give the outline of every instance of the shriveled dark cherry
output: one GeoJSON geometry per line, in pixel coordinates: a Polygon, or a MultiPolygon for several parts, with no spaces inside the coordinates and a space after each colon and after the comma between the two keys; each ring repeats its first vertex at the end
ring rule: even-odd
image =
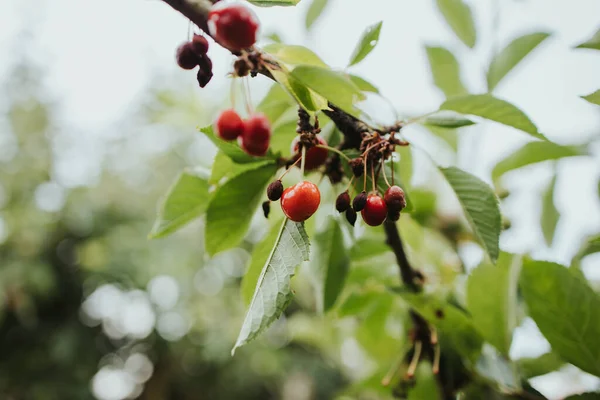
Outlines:
{"type": "Polygon", "coordinates": [[[367,195],[365,191],[362,191],[361,193],[356,196],[353,200],[353,205],[352,203],[353,209],[357,212],[358,212],[362,211],[367,203],[367,195]]]}
{"type": "Polygon", "coordinates": [[[349,164],[352,169],[354,177],[359,177],[363,175],[364,171],[364,162],[362,158],[356,158],[351,160],[350,160],[349,164]]]}
{"type": "Polygon", "coordinates": [[[336,200],[336,210],[341,213],[342,212],[346,211],[350,206],[350,201],[351,203],[350,196],[347,190],[338,196],[336,200]]]}
{"type": "Polygon", "coordinates": [[[244,127],[242,135],[238,139],[243,150],[247,153],[254,156],[263,156],[267,153],[270,143],[271,127],[266,115],[258,113],[251,116],[244,123],[244,127]]]}
{"type": "MultiPolygon", "coordinates": [[[[328,155],[328,150],[314,146],[306,151],[305,160],[305,170],[313,170],[319,167],[325,163],[327,159],[328,155]]],[[[298,135],[292,142],[292,153],[297,154],[296,158],[300,156],[300,139],[298,135]]],[[[327,142],[320,136],[316,134],[316,138],[319,144],[326,146],[327,142]]]]}
{"type": "Polygon", "coordinates": [[[267,197],[272,201],[276,201],[280,199],[283,193],[284,189],[281,180],[277,180],[273,182],[267,187],[267,197]]]}
{"type": "Polygon", "coordinates": [[[262,203],[262,208],[265,219],[266,217],[267,219],[270,213],[270,201],[266,201],[262,203]]]}
{"type": "Polygon", "coordinates": [[[345,216],[348,222],[353,226],[354,226],[357,219],[357,214],[355,210],[351,207],[347,209],[345,213],[345,216]]]}
{"type": "Polygon", "coordinates": [[[387,206],[391,211],[395,211],[399,212],[406,207],[406,201],[404,192],[398,185],[393,185],[387,189],[384,196],[384,200],[387,206]]]}
{"type": "Polygon", "coordinates": [[[400,211],[390,210],[388,207],[387,219],[394,222],[398,221],[400,218],[400,211]]]}
{"type": "Polygon", "coordinates": [[[284,213],[289,219],[295,222],[303,222],[312,216],[318,208],[320,203],[320,192],[317,186],[311,182],[307,181],[303,181],[286,189],[283,193],[281,199],[281,206],[284,213]]]}
{"type": "Polygon", "coordinates": [[[198,55],[194,50],[191,42],[186,42],[181,45],[177,48],[176,55],[176,60],[178,65],[183,69],[190,70],[195,68],[199,63],[200,59],[198,55]]]}
{"type": "Polygon", "coordinates": [[[256,41],[257,32],[259,27],[259,22],[255,14],[247,7],[241,4],[223,2],[219,2],[212,7],[208,17],[208,24],[210,32],[217,42],[229,50],[236,51],[251,47],[256,41]]]}
{"type": "Polygon", "coordinates": [[[207,54],[209,47],[209,42],[204,36],[195,34],[192,39],[192,47],[194,51],[195,52],[200,55],[202,55],[207,54]]]}
{"type": "Polygon", "coordinates": [[[217,135],[222,139],[229,141],[237,139],[241,135],[243,134],[245,125],[244,122],[236,111],[232,109],[228,109],[220,113],[215,123],[215,127],[217,135]]]}
{"type": "Polygon", "coordinates": [[[387,207],[382,197],[377,194],[372,194],[368,196],[366,204],[361,213],[363,219],[368,225],[373,226],[377,226],[381,225],[384,221],[386,217],[387,213],[387,207]]]}

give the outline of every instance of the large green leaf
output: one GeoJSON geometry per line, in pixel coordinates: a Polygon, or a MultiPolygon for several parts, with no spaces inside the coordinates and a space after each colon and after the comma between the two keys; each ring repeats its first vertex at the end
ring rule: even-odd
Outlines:
{"type": "Polygon", "coordinates": [[[274,224],[265,238],[254,247],[250,264],[241,282],[241,293],[245,304],[249,305],[251,301],[259,278],[264,266],[268,259],[275,244],[281,233],[282,219],[278,223],[274,224]]]}
{"type": "Polygon", "coordinates": [[[555,232],[560,216],[560,214],[554,203],[554,194],[557,176],[555,174],[548,187],[545,191],[542,197],[542,209],[540,221],[543,235],[546,243],[549,247],[552,245],[555,232]]]}
{"type": "Polygon", "coordinates": [[[274,83],[267,94],[257,106],[256,111],[264,114],[273,124],[289,109],[295,105],[293,98],[280,84],[274,83]]]}
{"type": "Polygon", "coordinates": [[[334,305],[344,286],[349,269],[350,259],[344,245],[344,240],[343,233],[339,224],[333,217],[329,217],[323,230],[316,235],[314,241],[315,257],[313,257],[311,264],[315,277],[315,284],[317,299],[317,307],[320,312],[328,311],[334,305]]]}
{"type": "Polygon", "coordinates": [[[310,245],[308,237],[304,229],[303,223],[297,223],[286,219],[282,225],[273,248],[265,263],[256,285],[255,291],[235,345],[232,350],[232,354],[241,346],[249,342],[255,338],[280,316],[291,300],[292,295],[290,285],[291,278],[294,274],[296,266],[309,259],[310,245]]]}
{"type": "Polygon", "coordinates": [[[198,176],[190,171],[183,171],[171,187],[160,205],[155,223],[149,235],[151,239],[163,237],[168,235],[204,213],[208,206],[210,197],[209,190],[209,184],[206,179],[198,176]]]}
{"type": "Polygon", "coordinates": [[[484,262],[470,273],[467,284],[467,307],[472,317],[474,325],[488,342],[494,346],[503,356],[508,357],[514,329],[517,325],[516,316],[518,279],[521,265],[521,258],[505,253],[501,253],[496,266],[484,262]]]}
{"type": "Polygon", "coordinates": [[[430,115],[423,119],[422,123],[427,126],[431,126],[451,129],[474,125],[475,122],[461,114],[451,111],[439,111],[431,115],[430,115]]]}
{"type": "Polygon", "coordinates": [[[305,20],[305,25],[307,30],[310,30],[313,25],[316,21],[322,14],[324,10],[327,6],[329,0],[313,0],[307,12],[305,20]]]}
{"type": "Polygon", "coordinates": [[[582,96],[582,98],[589,102],[593,104],[600,105],[600,89],[596,91],[595,92],[585,96],[582,96]]]}
{"type": "Polygon", "coordinates": [[[564,399],[565,400],[600,400],[600,392],[585,392],[587,393],[583,393],[570,396],[564,399]]]}
{"type": "Polygon", "coordinates": [[[379,93],[379,89],[371,83],[361,77],[356,75],[348,74],[348,78],[362,91],[366,92],[379,93]]]}
{"type": "Polygon", "coordinates": [[[472,14],[470,7],[461,0],[437,0],[437,6],[448,24],[460,40],[466,45],[472,49],[476,43],[476,32],[472,14]]]}
{"type": "Polygon", "coordinates": [[[236,246],[245,235],[255,210],[265,195],[264,189],[277,170],[277,165],[273,162],[268,164],[257,164],[256,168],[245,171],[235,176],[215,191],[207,211],[205,236],[207,252],[212,255],[236,246]]]}
{"type": "Polygon", "coordinates": [[[297,45],[289,45],[277,43],[273,43],[264,47],[263,50],[273,56],[278,60],[290,66],[299,65],[310,65],[324,68],[328,68],[327,64],[317,55],[311,50],[303,46],[297,45]]]}
{"type": "Polygon", "coordinates": [[[594,35],[584,42],[578,45],[576,48],[580,48],[591,49],[600,50],[600,29],[599,29],[593,34],[594,35]]]}
{"type": "Polygon", "coordinates": [[[491,260],[495,263],[499,254],[499,237],[501,229],[501,217],[498,200],[492,188],[487,184],[478,178],[464,171],[454,167],[444,168],[439,168],[456,194],[461,204],[469,223],[475,234],[485,249],[491,260]]]}
{"type": "Polygon", "coordinates": [[[266,157],[257,157],[251,156],[244,152],[235,141],[225,141],[217,137],[215,134],[212,126],[208,126],[199,130],[203,133],[213,142],[218,149],[224,153],[233,161],[237,163],[253,163],[270,158],[272,158],[272,153],[269,152],[266,157]]]}
{"type": "Polygon", "coordinates": [[[378,22],[366,28],[361,37],[351,57],[348,66],[354,65],[360,62],[374,49],[378,42],[382,26],[382,22],[378,22]]]}
{"type": "Polygon", "coordinates": [[[494,168],[492,172],[492,176],[493,180],[497,180],[502,175],[510,171],[529,165],[544,161],[557,159],[575,156],[579,156],[587,154],[585,147],[577,146],[562,146],[551,142],[539,141],[534,141],[526,144],[518,150],[499,162],[494,168]]]}
{"type": "Polygon", "coordinates": [[[494,97],[488,94],[482,95],[471,95],[458,97],[450,99],[443,103],[440,108],[446,110],[450,110],[465,114],[475,115],[490,120],[521,130],[539,139],[545,139],[544,135],[538,132],[537,128],[529,118],[519,109],[513,105],[505,101],[494,97]]]}
{"type": "Polygon", "coordinates": [[[296,100],[298,104],[306,110],[313,112],[328,108],[327,101],[324,97],[318,95],[303,84],[299,80],[292,76],[285,65],[280,65],[276,66],[266,63],[265,66],[270,72],[276,81],[280,83],[285,90],[296,100]]]}
{"type": "Polygon", "coordinates": [[[467,94],[468,90],[464,86],[461,79],[460,68],[458,61],[450,51],[442,47],[431,47],[427,46],[426,50],[430,66],[433,79],[436,86],[448,97],[467,94]]]}
{"type": "Polygon", "coordinates": [[[600,252],[600,235],[596,235],[591,237],[587,239],[583,245],[578,253],[577,257],[582,258],[588,255],[600,252]]]}
{"type": "Polygon", "coordinates": [[[361,238],[354,243],[350,250],[350,257],[353,262],[361,261],[366,260],[371,260],[375,257],[379,256],[388,252],[390,252],[390,247],[386,244],[384,240],[376,239],[361,238]]]}
{"type": "Polygon", "coordinates": [[[559,369],[566,363],[559,355],[554,352],[548,352],[537,357],[529,358],[523,358],[516,360],[518,366],[521,374],[525,379],[529,379],[538,376],[544,375],[559,369]]]}
{"type": "Polygon", "coordinates": [[[246,0],[252,4],[261,7],[283,6],[294,6],[298,4],[301,0],[246,0]]]}
{"type": "Polygon", "coordinates": [[[477,331],[468,315],[453,305],[428,295],[411,293],[401,290],[398,292],[403,299],[426,320],[437,328],[440,332],[440,336],[444,336],[451,343],[453,348],[473,363],[478,359],[483,341],[480,335],[477,331]]]}
{"type": "Polygon", "coordinates": [[[497,54],[492,61],[487,73],[488,91],[493,91],[500,81],[531,52],[547,38],[550,34],[538,32],[522,36],[515,39],[497,54]]]}
{"type": "Polygon", "coordinates": [[[583,370],[600,377],[600,306],[600,298],[584,280],[572,273],[566,268],[555,263],[539,261],[526,261],[523,267],[520,283],[522,293],[530,315],[536,323],[541,332],[551,344],[553,351],[557,352],[562,358],[583,370]]]}
{"type": "Polygon", "coordinates": [[[354,106],[354,103],[365,99],[365,96],[357,86],[343,73],[319,67],[311,66],[298,66],[292,71],[291,76],[307,87],[311,89],[345,111],[359,118],[360,114],[354,106]]]}

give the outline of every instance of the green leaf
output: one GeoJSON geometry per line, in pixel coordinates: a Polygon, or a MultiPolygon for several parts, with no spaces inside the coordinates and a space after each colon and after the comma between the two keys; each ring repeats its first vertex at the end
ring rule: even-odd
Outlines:
{"type": "Polygon", "coordinates": [[[466,45],[472,49],[476,43],[476,32],[472,14],[470,7],[461,0],[437,0],[437,6],[448,24],[460,40],[466,45]]]}
{"type": "Polygon", "coordinates": [[[283,6],[293,6],[297,5],[300,1],[301,0],[247,0],[247,1],[256,6],[262,7],[283,6]]]}
{"type": "Polygon", "coordinates": [[[314,66],[297,66],[290,75],[303,84],[345,111],[356,117],[361,116],[354,106],[354,103],[365,99],[365,95],[360,90],[353,82],[342,73],[314,66]]]}
{"type": "Polygon", "coordinates": [[[555,263],[539,261],[526,261],[523,267],[520,283],[522,293],[530,315],[536,323],[541,332],[551,344],[553,351],[557,352],[564,360],[593,375],[600,376],[600,316],[600,299],[587,283],[564,267],[555,263]]]}
{"type": "Polygon", "coordinates": [[[570,396],[564,399],[565,400],[600,400],[600,392],[585,392],[587,393],[583,393],[575,395],[570,396]]]}
{"type": "Polygon", "coordinates": [[[474,125],[475,122],[467,118],[463,115],[452,111],[439,111],[434,114],[426,117],[423,121],[424,125],[451,129],[474,125]]]}
{"type": "Polygon", "coordinates": [[[454,167],[444,168],[439,168],[456,194],[461,204],[469,223],[475,234],[485,249],[491,260],[495,263],[499,254],[499,237],[501,229],[501,217],[498,200],[492,188],[480,179],[466,172],[454,167]]]}
{"type": "MultiPolygon", "coordinates": [[[[397,182],[405,191],[412,189],[413,163],[413,155],[411,146],[396,146],[396,152],[400,158],[399,162],[394,163],[394,170],[395,176],[399,178],[399,182],[397,182]]],[[[409,205],[407,200],[407,207],[410,211],[409,205]]]]}
{"type": "Polygon", "coordinates": [[[291,66],[300,65],[310,65],[325,68],[329,68],[327,64],[322,61],[322,59],[311,50],[303,46],[297,45],[290,45],[275,43],[263,47],[263,50],[271,55],[281,62],[291,66]]]}
{"type": "Polygon", "coordinates": [[[333,217],[329,217],[323,230],[316,235],[314,240],[315,250],[311,266],[316,278],[315,283],[317,298],[317,308],[321,313],[327,311],[333,307],[344,286],[349,269],[350,260],[345,249],[343,233],[338,223],[333,217]]]}
{"type": "Polygon", "coordinates": [[[363,78],[356,75],[348,74],[348,77],[361,91],[366,92],[379,93],[379,89],[375,86],[363,78]]]}
{"type": "Polygon", "coordinates": [[[183,171],[169,190],[166,196],[160,205],[154,225],[148,236],[151,239],[167,236],[201,215],[206,211],[210,198],[209,189],[209,185],[206,179],[198,176],[189,171],[183,171]]]}
{"type": "Polygon", "coordinates": [[[273,177],[277,169],[276,163],[272,162],[267,164],[257,164],[256,168],[243,172],[229,180],[222,186],[216,190],[208,207],[206,221],[206,251],[212,255],[236,246],[243,238],[249,226],[253,215],[264,195],[264,190],[266,186],[273,177]]]}
{"type": "Polygon", "coordinates": [[[560,217],[560,213],[554,204],[554,194],[557,176],[555,174],[550,184],[544,193],[542,199],[541,226],[545,241],[548,247],[552,247],[553,240],[555,233],[556,227],[560,217]]]}
{"type": "Polygon", "coordinates": [[[255,163],[262,160],[267,160],[267,157],[257,157],[251,156],[244,152],[235,141],[225,141],[219,138],[214,134],[213,127],[210,125],[199,130],[206,135],[215,145],[218,149],[227,155],[230,159],[236,163],[255,163]]]}
{"type": "Polygon", "coordinates": [[[591,49],[600,50],[600,29],[598,29],[588,40],[576,46],[576,48],[580,48],[591,49]]]}
{"type": "Polygon", "coordinates": [[[328,4],[328,0],[313,0],[307,12],[305,20],[305,25],[307,30],[310,30],[313,25],[316,21],[322,14],[324,10],[328,4]]]}
{"type": "Polygon", "coordinates": [[[282,225],[274,246],[263,268],[256,285],[255,291],[235,345],[232,350],[232,356],[236,349],[256,338],[262,332],[280,316],[291,300],[290,282],[297,265],[309,259],[310,245],[308,237],[304,229],[303,223],[296,223],[290,220],[286,219],[282,225]]]}
{"type": "Polygon", "coordinates": [[[551,142],[541,141],[534,141],[526,144],[518,150],[499,162],[494,168],[492,172],[492,177],[495,182],[501,176],[510,171],[526,166],[544,161],[583,155],[587,154],[585,147],[577,146],[562,146],[551,142]]]}
{"type": "Polygon", "coordinates": [[[526,379],[530,379],[534,377],[544,375],[559,369],[565,364],[565,361],[557,354],[553,352],[549,352],[538,357],[528,358],[523,358],[516,360],[516,362],[520,370],[522,376],[526,379]]]}
{"type": "Polygon", "coordinates": [[[318,95],[311,90],[291,75],[288,69],[283,64],[276,67],[265,62],[265,67],[270,71],[276,81],[295,99],[298,104],[306,110],[312,112],[319,111],[328,107],[326,99],[318,95]]]}
{"type": "Polygon", "coordinates": [[[440,300],[428,295],[411,293],[404,291],[398,291],[399,295],[414,309],[424,318],[430,323],[434,325],[440,332],[440,336],[444,336],[451,343],[453,348],[473,363],[478,359],[483,341],[481,337],[475,328],[471,319],[461,310],[451,304],[440,300]]]}
{"type": "Polygon", "coordinates": [[[580,259],[588,255],[600,252],[600,235],[599,235],[588,238],[586,241],[582,246],[577,256],[580,259]]]}
{"type": "Polygon", "coordinates": [[[244,304],[249,305],[251,301],[260,275],[262,271],[281,232],[282,219],[278,223],[274,224],[265,238],[256,245],[252,253],[252,258],[248,269],[241,282],[241,292],[244,304]]]}
{"type": "Polygon", "coordinates": [[[363,60],[374,49],[378,42],[382,25],[382,22],[379,22],[368,27],[363,33],[358,44],[357,44],[351,57],[348,66],[351,66],[357,64],[363,60]]]}
{"type": "Polygon", "coordinates": [[[468,90],[463,85],[460,74],[460,67],[458,62],[454,55],[448,50],[442,47],[431,47],[427,46],[426,50],[434,83],[445,95],[447,97],[467,94],[468,90]]]}
{"type": "Polygon", "coordinates": [[[266,117],[275,124],[280,117],[289,109],[295,105],[295,103],[292,96],[286,92],[282,85],[276,83],[271,86],[269,91],[257,107],[255,111],[265,114],[266,117]]]}
{"type": "Polygon", "coordinates": [[[493,91],[500,81],[516,66],[531,52],[547,38],[550,36],[546,33],[532,33],[515,39],[497,54],[492,61],[487,73],[488,91],[493,91]]]}
{"type": "Polygon", "coordinates": [[[589,102],[593,104],[600,105],[600,89],[596,91],[595,92],[585,96],[582,96],[582,98],[589,102]]]}
{"type": "Polygon", "coordinates": [[[472,271],[467,282],[467,307],[472,317],[474,324],[483,337],[503,355],[508,358],[512,339],[512,335],[517,323],[516,316],[518,279],[521,266],[521,258],[505,253],[501,253],[496,266],[486,263],[482,264],[472,271]]]}
{"type": "Polygon", "coordinates": [[[513,105],[505,101],[494,97],[488,94],[482,95],[470,95],[450,99],[443,103],[440,108],[446,110],[450,110],[465,114],[475,115],[490,120],[521,130],[539,139],[546,140],[544,136],[538,132],[537,128],[529,118],[519,109],[513,105]]]}
{"type": "Polygon", "coordinates": [[[390,247],[386,244],[384,240],[379,240],[363,238],[356,241],[350,250],[350,259],[354,262],[371,259],[373,258],[391,251],[390,247]]]}
{"type": "Polygon", "coordinates": [[[226,178],[230,178],[250,169],[255,169],[260,165],[265,165],[272,164],[273,160],[262,160],[252,163],[237,164],[229,158],[226,154],[221,151],[219,151],[215,157],[212,166],[211,175],[208,182],[212,185],[219,185],[222,179],[226,178]]]}

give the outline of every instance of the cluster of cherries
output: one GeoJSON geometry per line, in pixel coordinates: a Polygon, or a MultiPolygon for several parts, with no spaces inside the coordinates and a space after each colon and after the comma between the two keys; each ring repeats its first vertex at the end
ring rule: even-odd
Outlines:
{"type": "Polygon", "coordinates": [[[215,129],[218,137],[227,141],[232,141],[237,139],[240,146],[247,154],[254,156],[264,156],[267,152],[270,145],[271,129],[269,121],[265,115],[261,113],[255,113],[244,121],[234,109],[229,109],[222,112],[217,118],[215,124],[215,129]]]}
{"type": "MultiPolygon", "coordinates": [[[[233,52],[239,52],[244,49],[252,47],[256,41],[259,24],[257,17],[249,8],[241,4],[233,3],[219,2],[211,7],[208,17],[208,25],[210,34],[217,43],[233,52]]],[[[179,66],[184,69],[189,70],[199,67],[197,78],[200,87],[205,87],[212,78],[212,63],[207,54],[209,45],[207,39],[200,35],[194,35],[191,41],[186,42],[179,46],[176,53],[176,59],[179,66]]]]}
{"type": "Polygon", "coordinates": [[[357,218],[357,212],[361,212],[361,216],[366,223],[371,226],[379,226],[387,219],[392,221],[396,221],[400,218],[400,213],[406,206],[406,201],[404,192],[398,185],[393,185],[388,188],[385,193],[383,199],[378,192],[373,192],[367,195],[366,191],[363,191],[353,198],[351,205],[351,199],[348,191],[341,193],[336,200],[336,210],[341,213],[344,212],[349,223],[354,225],[357,218]]]}

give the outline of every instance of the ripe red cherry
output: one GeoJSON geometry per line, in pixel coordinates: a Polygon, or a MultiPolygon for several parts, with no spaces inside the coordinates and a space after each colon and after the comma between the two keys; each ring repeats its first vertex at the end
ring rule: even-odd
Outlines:
{"type": "MultiPolygon", "coordinates": [[[[319,167],[324,164],[327,159],[328,154],[328,150],[326,149],[313,146],[306,153],[305,166],[305,170],[313,170],[319,167]]],[[[300,153],[300,139],[298,135],[292,142],[292,153],[300,153]]],[[[316,134],[316,138],[319,144],[326,146],[327,142],[320,136],[316,134]]]]}
{"type": "Polygon", "coordinates": [[[269,121],[264,114],[254,114],[244,122],[244,127],[243,132],[239,139],[242,149],[247,153],[254,156],[263,156],[266,154],[270,144],[271,129],[269,121]]]}
{"type": "Polygon", "coordinates": [[[259,26],[259,22],[256,16],[250,9],[243,5],[239,4],[229,4],[225,2],[219,2],[212,7],[208,17],[208,25],[211,34],[220,45],[233,51],[239,51],[245,48],[251,47],[256,41],[257,31],[259,26]]]}
{"type": "Polygon", "coordinates": [[[387,213],[387,207],[382,197],[376,194],[372,194],[367,197],[367,202],[361,213],[363,219],[368,225],[373,226],[377,226],[381,225],[384,221],[386,217],[387,213]]]}
{"type": "Polygon", "coordinates": [[[281,206],[284,213],[290,220],[297,222],[303,222],[312,216],[316,211],[320,203],[320,191],[316,185],[306,180],[286,189],[281,198],[281,206]]]}
{"type": "Polygon", "coordinates": [[[243,121],[236,111],[232,109],[229,109],[222,112],[217,118],[215,125],[216,130],[217,134],[221,139],[229,141],[237,138],[243,133],[244,129],[244,123],[243,121]]]}

